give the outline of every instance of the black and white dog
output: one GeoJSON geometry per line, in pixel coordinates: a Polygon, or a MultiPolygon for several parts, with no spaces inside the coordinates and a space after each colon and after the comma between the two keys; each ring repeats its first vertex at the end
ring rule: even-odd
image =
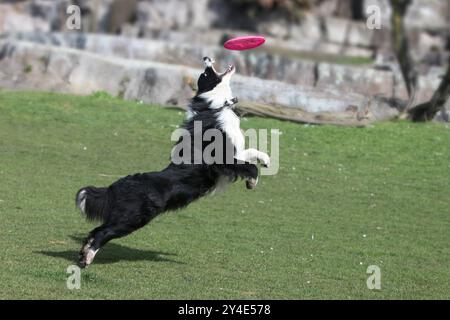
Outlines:
{"type": "MultiPolygon", "coordinates": [[[[227,158],[227,146],[231,145],[231,162],[226,160],[211,164],[203,161],[198,162],[176,164],[172,161],[165,169],[159,172],[139,173],[122,178],[105,188],[87,187],[80,189],[76,196],[76,204],[89,220],[99,220],[104,223],[90,232],[81,249],[79,263],[81,267],[86,267],[91,264],[98,250],[111,239],[123,237],[144,226],[161,213],[182,208],[199,198],[212,192],[223,182],[231,182],[241,178],[246,181],[247,188],[252,189],[256,186],[258,179],[258,167],[249,161],[259,160],[263,165],[268,166],[270,159],[268,155],[255,149],[244,149],[245,140],[240,128],[240,120],[233,110],[233,106],[238,100],[231,95],[230,80],[235,71],[234,66],[229,66],[225,72],[220,74],[215,71],[212,59],[205,57],[204,62],[206,66],[205,70],[198,79],[198,90],[189,107],[187,119],[183,127],[194,137],[194,122],[202,124],[202,133],[209,129],[219,129],[225,141],[223,155],[227,158]]],[[[208,142],[202,142],[201,146],[202,150],[207,146],[208,142]]],[[[181,138],[176,146],[181,143],[181,138]]]]}

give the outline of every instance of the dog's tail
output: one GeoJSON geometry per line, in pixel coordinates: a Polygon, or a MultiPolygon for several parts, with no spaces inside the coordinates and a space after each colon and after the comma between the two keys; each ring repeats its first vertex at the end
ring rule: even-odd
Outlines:
{"type": "Polygon", "coordinates": [[[89,220],[95,220],[106,221],[108,217],[110,204],[109,197],[109,192],[108,188],[98,188],[90,186],[81,189],[77,192],[76,199],[76,205],[86,217],[89,220]]]}

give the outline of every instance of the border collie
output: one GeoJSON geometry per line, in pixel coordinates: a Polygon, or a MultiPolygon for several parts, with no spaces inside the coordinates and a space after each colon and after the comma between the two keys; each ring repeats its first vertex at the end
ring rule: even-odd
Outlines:
{"type": "MultiPolygon", "coordinates": [[[[224,182],[232,182],[240,178],[245,179],[248,190],[255,188],[258,180],[258,167],[249,161],[259,160],[263,165],[268,166],[270,159],[268,155],[255,149],[244,149],[245,140],[240,128],[240,119],[232,109],[237,100],[232,94],[230,80],[235,71],[235,66],[229,66],[225,72],[219,73],[214,69],[213,62],[209,57],[202,58],[206,66],[198,81],[198,91],[189,106],[186,120],[183,126],[192,137],[196,134],[194,129],[196,121],[202,125],[202,134],[209,129],[218,129],[225,140],[223,154],[226,158],[231,144],[231,161],[224,161],[211,164],[200,162],[175,164],[172,160],[165,169],[159,172],[140,173],[121,178],[108,187],[100,188],[90,186],[80,189],[76,196],[76,205],[89,220],[98,220],[103,223],[89,233],[80,251],[79,264],[83,268],[90,265],[99,249],[109,241],[115,238],[123,237],[144,226],[161,213],[181,209],[197,199],[212,192],[224,182]]],[[[202,140],[202,152],[209,144],[202,140]]],[[[193,151],[197,148],[192,141],[193,151]]],[[[175,147],[182,142],[180,138],[175,147]]]]}

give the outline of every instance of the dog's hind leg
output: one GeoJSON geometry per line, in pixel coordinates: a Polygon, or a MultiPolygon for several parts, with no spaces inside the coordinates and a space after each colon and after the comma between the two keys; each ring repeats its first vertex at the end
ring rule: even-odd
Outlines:
{"type": "Polygon", "coordinates": [[[104,225],[102,225],[92,230],[88,235],[84,241],[80,251],[79,253],[79,257],[80,261],[87,253],[91,246],[94,240],[94,235],[104,227],[104,225]]]}
{"type": "Polygon", "coordinates": [[[79,265],[82,269],[83,268],[87,267],[92,262],[95,255],[98,250],[93,250],[92,246],[95,239],[95,236],[105,228],[105,225],[101,225],[90,232],[83,243],[83,244],[79,253],[79,265]]]}
{"type": "Polygon", "coordinates": [[[90,265],[93,261],[99,249],[109,241],[113,239],[123,237],[133,232],[147,224],[151,219],[151,217],[145,217],[137,215],[131,215],[127,217],[130,219],[125,223],[120,221],[108,222],[92,230],[86,240],[80,252],[80,258],[79,263],[80,267],[84,268],[90,265]]]}
{"type": "Polygon", "coordinates": [[[79,263],[80,267],[84,268],[90,265],[93,261],[95,256],[100,248],[109,241],[113,239],[125,236],[131,233],[137,229],[129,226],[119,225],[111,225],[105,224],[101,226],[92,230],[85,242],[80,252],[80,258],[79,263]]]}

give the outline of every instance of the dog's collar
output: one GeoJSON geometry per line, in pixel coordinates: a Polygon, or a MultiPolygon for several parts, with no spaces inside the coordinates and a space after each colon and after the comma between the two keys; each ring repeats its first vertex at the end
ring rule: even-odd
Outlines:
{"type": "Polygon", "coordinates": [[[231,103],[228,101],[225,102],[223,106],[217,109],[218,112],[223,110],[225,109],[229,109],[235,113],[240,119],[241,115],[240,113],[236,111],[235,105],[237,104],[237,98],[233,98],[233,100],[231,100],[231,103]]]}

